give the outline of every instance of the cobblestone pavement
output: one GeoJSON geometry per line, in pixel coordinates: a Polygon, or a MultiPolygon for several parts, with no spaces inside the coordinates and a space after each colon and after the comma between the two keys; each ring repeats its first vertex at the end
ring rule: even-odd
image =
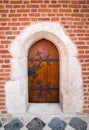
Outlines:
{"type": "Polygon", "coordinates": [[[35,116],[31,117],[33,116],[25,117],[20,117],[16,118],[18,117],[11,118],[7,117],[8,118],[2,117],[0,119],[0,130],[89,130],[89,117],[88,115],[86,116],[82,116],[68,117],[52,116],[41,116],[43,117],[37,116],[35,116]]]}

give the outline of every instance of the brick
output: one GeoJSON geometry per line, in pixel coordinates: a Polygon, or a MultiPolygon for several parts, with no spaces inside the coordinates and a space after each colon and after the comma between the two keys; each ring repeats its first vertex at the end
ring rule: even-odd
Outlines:
{"type": "Polygon", "coordinates": [[[39,21],[49,21],[51,19],[49,18],[38,18],[39,21]]]}
{"type": "Polygon", "coordinates": [[[84,12],[89,13],[89,9],[85,8],[87,9],[81,9],[81,12],[84,12]]]}
{"type": "Polygon", "coordinates": [[[36,14],[37,10],[38,9],[31,9],[31,12],[35,12],[36,14]]]}
{"type": "Polygon", "coordinates": [[[5,106],[5,102],[0,102],[0,106],[3,106],[1,105],[5,106]]]}
{"type": "Polygon", "coordinates": [[[1,41],[1,44],[6,44],[4,45],[10,44],[10,41],[4,40],[6,41],[1,41]]]}
{"type": "Polygon", "coordinates": [[[2,14],[2,17],[7,17],[7,14],[2,14]]]}
{"type": "Polygon", "coordinates": [[[11,56],[9,55],[2,55],[2,58],[11,58],[11,56]]]}
{"type": "Polygon", "coordinates": [[[81,46],[77,46],[79,50],[80,49],[86,50],[84,49],[89,49],[89,46],[83,45],[81,46]]]}
{"type": "Polygon", "coordinates": [[[89,37],[80,37],[79,40],[89,40],[89,37]]]}
{"type": "Polygon", "coordinates": [[[19,21],[30,21],[30,18],[19,18],[19,21]]]}
{"type": "Polygon", "coordinates": [[[5,109],[5,111],[1,111],[1,113],[6,115],[8,113],[5,109]]]}
{"type": "Polygon", "coordinates": [[[20,8],[20,5],[13,5],[14,8],[20,8]]]}
{"type": "Polygon", "coordinates": [[[77,12],[78,14],[79,10],[80,9],[73,9],[73,12],[77,12]]]}
{"type": "MultiPolygon", "coordinates": [[[[64,8],[68,8],[68,4],[62,4],[63,9],[64,8]]],[[[61,5],[60,6],[61,8],[61,5]]]]}
{"type": "Polygon", "coordinates": [[[57,13],[54,15],[59,16],[63,16],[63,13],[57,13]]]}
{"type": "Polygon", "coordinates": [[[4,65],[3,63],[2,68],[10,68],[10,65],[4,65]]]}
{"type": "Polygon", "coordinates": [[[37,3],[38,4],[39,3],[43,3],[43,0],[30,0],[30,3],[37,3]]]}
{"type": "Polygon", "coordinates": [[[29,16],[32,17],[39,17],[41,15],[38,13],[30,13],[29,16]]]}
{"type": "Polygon", "coordinates": [[[84,0],[83,1],[79,1],[79,4],[86,4],[86,1],[84,0]]]}
{"type": "Polygon", "coordinates": [[[40,5],[40,8],[47,8],[47,4],[42,4],[44,5],[40,5]]]}
{"type": "Polygon", "coordinates": [[[13,23],[14,22],[18,21],[18,18],[12,18],[13,23]]]}
{"type": "Polygon", "coordinates": [[[24,17],[28,17],[28,14],[27,13],[23,13],[22,16],[24,17]]]}
{"type": "Polygon", "coordinates": [[[0,18],[0,21],[5,21],[3,22],[7,21],[11,21],[10,20],[9,18],[0,18]]]}
{"type": "Polygon", "coordinates": [[[3,0],[3,3],[7,3],[8,5],[9,1],[7,0],[3,0]]]}
{"type": "Polygon", "coordinates": [[[72,32],[77,33],[85,33],[85,30],[80,29],[82,30],[78,29],[77,29],[72,32]]]}
{"type": "Polygon", "coordinates": [[[5,59],[4,62],[5,63],[10,63],[10,60],[9,59],[5,59]]]}
{"type": "Polygon", "coordinates": [[[12,30],[17,30],[17,27],[12,27],[12,30]]]}
{"type": "Polygon", "coordinates": [[[10,22],[9,21],[8,26],[20,26],[20,22],[10,22]]]}
{"type": "Polygon", "coordinates": [[[15,36],[7,36],[7,39],[15,39],[15,36]]]}
{"type": "Polygon", "coordinates": [[[89,62],[89,59],[85,59],[85,62],[89,62]]]}
{"type": "Polygon", "coordinates": [[[84,17],[84,14],[82,13],[78,14],[80,13],[72,13],[71,16],[74,17],[84,17]]]}
{"type": "Polygon", "coordinates": [[[8,50],[0,50],[0,53],[8,53],[8,50]]]}
{"type": "Polygon", "coordinates": [[[77,9],[81,8],[81,5],[77,4],[73,4],[69,5],[69,8],[79,8],[77,9]]]}
{"type": "Polygon", "coordinates": [[[51,12],[51,9],[38,9],[38,12],[51,12]]]}
{"type": "Polygon", "coordinates": [[[3,9],[4,7],[4,5],[0,5],[0,9],[3,9]]]}
{"type": "Polygon", "coordinates": [[[48,16],[51,17],[51,16],[55,16],[55,14],[53,13],[48,13],[48,16]]]}
{"type": "Polygon", "coordinates": [[[6,31],[6,35],[12,35],[12,31],[6,31]]]}
{"type": "Polygon", "coordinates": [[[36,4],[33,4],[25,6],[28,8],[39,8],[39,7],[38,3],[36,6],[36,4]]]}
{"type": "Polygon", "coordinates": [[[21,14],[9,14],[9,17],[21,17],[21,14]]]}
{"type": "Polygon", "coordinates": [[[6,5],[6,9],[7,7],[8,9],[12,8],[12,7],[11,3],[10,5],[6,5]]]}
{"type": "Polygon", "coordinates": [[[12,0],[9,2],[12,4],[22,4],[22,0],[18,0],[20,1],[16,0],[14,1],[12,0]]]}
{"type": "Polygon", "coordinates": [[[4,35],[4,32],[0,32],[0,35],[4,35]]]}
{"type": "Polygon", "coordinates": [[[44,3],[49,3],[51,1],[47,0],[44,0],[44,3]]]}
{"type": "Polygon", "coordinates": [[[25,9],[26,6],[24,5],[19,6],[22,8],[20,9],[25,9]]]}
{"type": "Polygon", "coordinates": [[[12,9],[11,11],[10,9],[10,13],[16,13],[16,9],[12,9]]]}
{"type": "MultiPolygon", "coordinates": [[[[24,26],[28,26],[29,24],[29,22],[22,22],[21,25],[24,26]]],[[[18,33],[17,32],[17,34],[18,34],[18,33]]]]}
{"type": "Polygon", "coordinates": [[[89,13],[84,15],[86,16],[84,17],[89,17],[89,13]]]}
{"type": "Polygon", "coordinates": [[[57,1],[55,0],[51,0],[51,3],[57,3],[57,1]]]}
{"type": "Polygon", "coordinates": [[[20,33],[20,31],[14,31],[13,34],[16,35],[20,33]]]}
{"type": "Polygon", "coordinates": [[[53,21],[58,21],[60,19],[57,17],[55,17],[50,19],[53,21]]]}
{"type": "Polygon", "coordinates": [[[85,63],[87,64],[82,64],[83,67],[89,67],[89,63],[85,63]]]}
{"type": "MultiPolygon", "coordinates": [[[[52,9],[52,12],[56,12],[54,13],[58,12],[58,9],[52,9]]],[[[51,11],[50,10],[50,12],[51,12],[51,11]]]]}
{"type": "Polygon", "coordinates": [[[71,4],[78,4],[80,2],[73,0],[71,2],[71,4]]]}
{"type": "Polygon", "coordinates": [[[77,21],[72,23],[75,25],[83,25],[85,23],[83,22],[79,21],[81,22],[77,21]]]}
{"type": "MultiPolygon", "coordinates": [[[[0,76],[9,76],[9,73],[3,73],[5,74],[0,74],[0,76]]],[[[1,90],[0,92],[1,94],[1,90]]]]}
{"type": "Polygon", "coordinates": [[[0,9],[0,13],[8,13],[10,11],[5,9],[0,9]]]}
{"type": "Polygon", "coordinates": [[[88,54],[89,54],[89,50],[85,50],[85,53],[88,54]]]}
{"type": "Polygon", "coordinates": [[[89,58],[89,55],[81,55],[77,57],[80,58],[85,58],[83,59],[89,58]]]}
{"type": "Polygon", "coordinates": [[[29,10],[30,9],[19,9],[18,8],[17,13],[23,13],[27,12],[28,14],[29,10]]]}
{"type": "MultiPolygon", "coordinates": [[[[3,81],[8,80],[10,79],[5,77],[0,77],[0,80],[5,80],[3,81]]],[[[5,95],[3,94],[1,95],[0,96],[1,97],[5,97],[5,95]]]]}
{"type": "Polygon", "coordinates": [[[0,39],[5,39],[5,36],[0,36],[0,39]]]}
{"type": "Polygon", "coordinates": [[[47,13],[43,13],[39,16],[43,17],[47,17],[48,16],[47,13]]]}
{"type": "Polygon", "coordinates": [[[85,113],[88,113],[89,115],[89,109],[87,110],[87,109],[82,111],[85,113]]]}
{"type": "Polygon", "coordinates": [[[24,1],[24,4],[29,4],[29,1],[27,0],[28,1],[24,1]]]}
{"type": "Polygon", "coordinates": [[[73,11],[70,9],[59,9],[59,12],[65,12],[65,13],[73,11]]]}
{"type": "Polygon", "coordinates": [[[59,0],[58,3],[64,3],[69,4],[71,2],[68,0],[59,0]]]}
{"type": "Polygon", "coordinates": [[[0,90],[0,93],[4,93],[5,91],[4,90],[0,90]]]}
{"type": "Polygon", "coordinates": [[[49,3],[48,8],[60,8],[62,6],[59,4],[50,4],[49,3]]]}
{"type": "MultiPolygon", "coordinates": [[[[3,60],[0,59],[0,63],[3,63],[3,60]]],[[[0,72],[1,72],[1,71],[0,70],[0,72]]]]}

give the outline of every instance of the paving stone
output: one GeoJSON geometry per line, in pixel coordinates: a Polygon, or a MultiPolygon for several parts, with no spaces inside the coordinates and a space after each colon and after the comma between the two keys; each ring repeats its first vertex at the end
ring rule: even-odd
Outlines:
{"type": "Polygon", "coordinates": [[[77,130],[87,130],[87,126],[88,124],[84,121],[77,117],[73,117],[69,123],[69,125],[76,129],[77,130]]]}
{"type": "Polygon", "coordinates": [[[0,121],[0,129],[2,127],[2,123],[0,121]]]}
{"type": "Polygon", "coordinates": [[[58,118],[53,118],[48,125],[51,129],[52,127],[52,130],[65,130],[65,128],[67,124],[68,123],[66,123],[58,118]]]}
{"type": "Polygon", "coordinates": [[[19,119],[15,118],[17,119],[14,119],[10,122],[4,126],[5,130],[21,130],[19,129],[23,127],[23,124],[19,119]]]}
{"type": "Polygon", "coordinates": [[[1,117],[1,121],[3,125],[5,125],[9,122],[13,120],[13,118],[10,118],[6,117],[8,118],[3,117],[2,119],[1,117]]]}
{"type": "Polygon", "coordinates": [[[30,121],[26,126],[28,129],[29,130],[42,130],[45,126],[46,125],[41,119],[36,117],[36,119],[35,117],[32,121],[31,119],[31,123],[30,121]]]}

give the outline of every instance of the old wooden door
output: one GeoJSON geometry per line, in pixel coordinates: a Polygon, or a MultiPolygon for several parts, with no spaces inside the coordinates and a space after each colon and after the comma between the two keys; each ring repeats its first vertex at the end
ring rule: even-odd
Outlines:
{"type": "Polygon", "coordinates": [[[59,102],[59,55],[56,47],[50,41],[43,39],[37,42],[30,48],[28,56],[28,81],[29,93],[28,91],[29,98],[29,102],[38,103],[52,103],[59,102]]]}

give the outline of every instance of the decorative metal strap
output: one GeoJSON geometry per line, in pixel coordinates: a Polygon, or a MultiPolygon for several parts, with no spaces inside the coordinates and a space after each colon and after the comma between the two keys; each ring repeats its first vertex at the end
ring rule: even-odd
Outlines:
{"type": "Polygon", "coordinates": [[[33,86],[29,88],[29,89],[33,91],[38,90],[40,91],[38,95],[39,98],[42,97],[42,94],[45,89],[48,93],[48,94],[52,94],[51,91],[52,90],[58,90],[60,89],[56,86],[52,87],[50,86],[50,82],[46,84],[46,87],[41,84],[43,83],[42,80],[38,80],[37,83],[37,85],[40,87],[37,88],[33,87],[33,86]]]}
{"type": "Polygon", "coordinates": [[[50,58],[51,55],[49,54],[44,58],[43,59],[41,55],[43,54],[43,53],[37,50],[37,51],[36,55],[40,58],[37,59],[31,58],[28,59],[31,63],[38,62],[38,65],[34,65],[34,63],[32,67],[28,68],[28,76],[33,76],[31,77],[36,78],[37,74],[36,75],[36,70],[42,69],[41,68],[41,64],[42,62],[46,62],[47,64],[47,65],[51,66],[51,62],[57,62],[60,60],[57,58],[50,58]]]}
{"type": "Polygon", "coordinates": [[[51,65],[50,62],[58,62],[59,60],[59,58],[50,58],[51,55],[49,54],[44,58],[43,59],[41,55],[43,54],[43,53],[37,50],[37,54],[36,55],[40,57],[37,59],[31,58],[27,59],[32,62],[30,63],[37,62],[41,62],[39,63],[44,62],[48,63],[47,64],[47,65],[51,65]]]}

